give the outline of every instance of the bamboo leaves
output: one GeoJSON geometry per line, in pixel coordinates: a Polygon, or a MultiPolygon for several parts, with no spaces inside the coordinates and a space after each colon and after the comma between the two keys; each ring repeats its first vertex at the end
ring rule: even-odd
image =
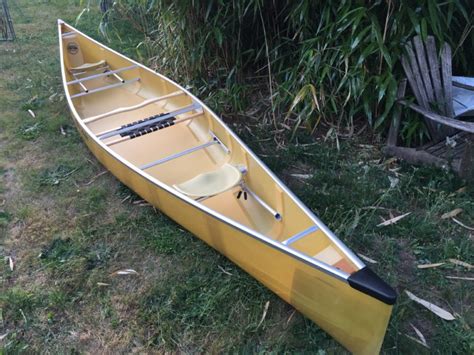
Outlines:
{"type": "MultiPolygon", "coordinates": [[[[403,75],[399,61],[404,42],[415,34],[420,34],[424,39],[429,34],[434,34],[438,41],[447,41],[455,48],[462,45],[466,50],[456,52],[455,64],[460,63],[467,68],[468,56],[474,43],[465,40],[472,22],[465,1],[439,2],[424,0],[420,2],[377,2],[364,5],[355,1],[332,2],[239,0],[230,2],[220,0],[178,1],[157,0],[137,2],[118,0],[113,8],[119,21],[130,21],[134,27],[144,32],[145,42],[141,47],[161,71],[187,82],[200,81],[206,83],[207,90],[223,88],[234,106],[246,111],[238,102],[243,100],[246,90],[233,90],[232,86],[255,85],[245,83],[245,78],[265,75],[269,80],[262,79],[258,84],[269,105],[266,109],[271,117],[277,112],[289,112],[278,118],[294,128],[306,126],[311,133],[321,120],[339,127],[350,127],[355,118],[363,118],[375,129],[384,129],[395,104],[398,81],[403,75]]],[[[408,140],[415,136],[422,137],[423,124],[418,120],[407,120],[403,130],[408,140]]]]}
{"type": "Polygon", "coordinates": [[[455,320],[455,317],[449,312],[434,304],[427,301],[416,296],[412,293],[407,290],[405,290],[406,295],[412,300],[428,309],[439,317],[445,320],[452,321],[450,320],[455,320]]]}

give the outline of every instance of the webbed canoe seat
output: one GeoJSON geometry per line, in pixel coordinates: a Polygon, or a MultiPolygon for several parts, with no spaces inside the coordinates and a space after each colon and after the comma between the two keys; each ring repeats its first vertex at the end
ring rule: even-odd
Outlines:
{"type": "Polygon", "coordinates": [[[218,169],[213,171],[200,174],[183,183],[172,185],[175,189],[184,194],[194,198],[197,198],[216,195],[225,191],[226,191],[239,184],[242,179],[242,174],[239,169],[230,164],[225,164],[218,169]]]}

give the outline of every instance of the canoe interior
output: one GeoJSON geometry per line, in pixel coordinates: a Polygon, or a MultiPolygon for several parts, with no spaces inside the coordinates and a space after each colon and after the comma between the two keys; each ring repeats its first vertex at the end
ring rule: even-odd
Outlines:
{"type": "MultiPolygon", "coordinates": [[[[200,203],[229,218],[276,241],[282,242],[315,225],[314,221],[307,214],[278,184],[273,178],[252,156],[249,152],[213,114],[204,107],[178,115],[177,120],[195,115],[193,119],[131,139],[108,146],[126,161],[138,167],[206,143],[212,139],[210,131],[229,149],[229,153],[216,144],[147,169],[146,173],[171,187],[189,180],[201,174],[217,170],[227,163],[237,167],[245,167],[244,184],[281,215],[282,219],[278,220],[251,196],[236,198],[242,187],[235,186],[222,193],[203,199],[200,203]]],[[[193,104],[193,98],[172,82],[141,66],[137,66],[132,69],[119,72],[119,78],[112,75],[102,76],[82,82],[89,91],[111,85],[117,85],[111,89],[95,92],[72,99],[73,105],[79,119],[83,120],[121,108],[139,105],[146,100],[178,92],[183,94],[132,110],[108,116],[86,124],[92,136],[159,114],[171,112],[193,104]],[[121,85],[120,78],[126,81],[139,80],[121,85]]],[[[63,57],[67,82],[104,72],[84,69],[83,74],[71,74],[74,68],[90,63],[106,62],[109,71],[132,66],[133,62],[89,40],[62,23],[64,53],[63,57]]],[[[319,228],[289,245],[293,249],[350,274],[359,269],[335,243],[319,228]]],[[[69,95],[74,96],[84,91],[79,84],[67,85],[69,95]]],[[[119,134],[102,140],[105,145],[122,138],[119,134]]]]}

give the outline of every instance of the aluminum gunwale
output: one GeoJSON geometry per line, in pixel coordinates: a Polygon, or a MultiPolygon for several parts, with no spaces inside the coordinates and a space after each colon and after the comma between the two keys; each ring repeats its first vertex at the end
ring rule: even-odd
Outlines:
{"type": "MultiPolygon", "coordinates": [[[[178,191],[172,189],[155,178],[124,159],[107,146],[97,137],[92,132],[82,120],[76,110],[68,91],[65,78],[65,72],[64,61],[61,60],[61,69],[63,82],[63,86],[70,109],[76,121],[85,133],[99,146],[108,154],[137,174],[142,176],[156,186],[178,198],[184,202],[202,210],[203,212],[248,235],[270,246],[296,258],[305,263],[327,274],[332,276],[341,281],[348,283],[349,274],[323,262],[310,257],[286,246],[279,242],[269,238],[238,223],[186,196],[178,191]]],[[[223,126],[226,130],[246,151],[275,182],[306,214],[347,256],[355,265],[361,269],[365,267],[364,263],[334,235],[324,223],[309,210],[281,181],[247,146],[237,135],[224,124],[220,118],[203,103],[192,94],[181,86],[168,78],[125,56],[110,48],[106,48],[113,53],[137,65],[142,69],[154,74],[174,85],[185,92],[192,98],[200,103],[215,120],[223,126]]],[[[104,46],[95,40],[75,29],[74,30],[78,33],[103,48],[104,46]]],[[[66,23],[58,19],[58,32],[61,36],[61,25],[66,23]]],[[[63,44],[60,36],[59,44],[61,56],[63,53],[63,44]]],[[[73,27],[66,24],[69,28],[73,29],[73,27]]]]}

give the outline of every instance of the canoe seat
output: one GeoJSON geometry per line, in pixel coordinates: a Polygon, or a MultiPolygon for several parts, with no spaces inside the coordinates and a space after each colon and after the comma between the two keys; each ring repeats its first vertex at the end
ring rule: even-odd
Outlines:
{"type": "Polygon", "coordinates": [[[78,72],[96,69],[106,65],[106,61],[105,60],[101,60],[101,61],[94,63],[85,63],[79,66],[70,68],[69,70],[72,72],[78,72]]]}
{"type": "Polygon", "coordinates": [[[223,192],[237,185],[241,181],[242,177],[241,171],[232,165],[228,164],[225,164],[217,170],[200,174],[194,177],[189,180],[179,184],[173,185],[176,190],[191,197],[199,197],[212,196],[223,192]]]}

